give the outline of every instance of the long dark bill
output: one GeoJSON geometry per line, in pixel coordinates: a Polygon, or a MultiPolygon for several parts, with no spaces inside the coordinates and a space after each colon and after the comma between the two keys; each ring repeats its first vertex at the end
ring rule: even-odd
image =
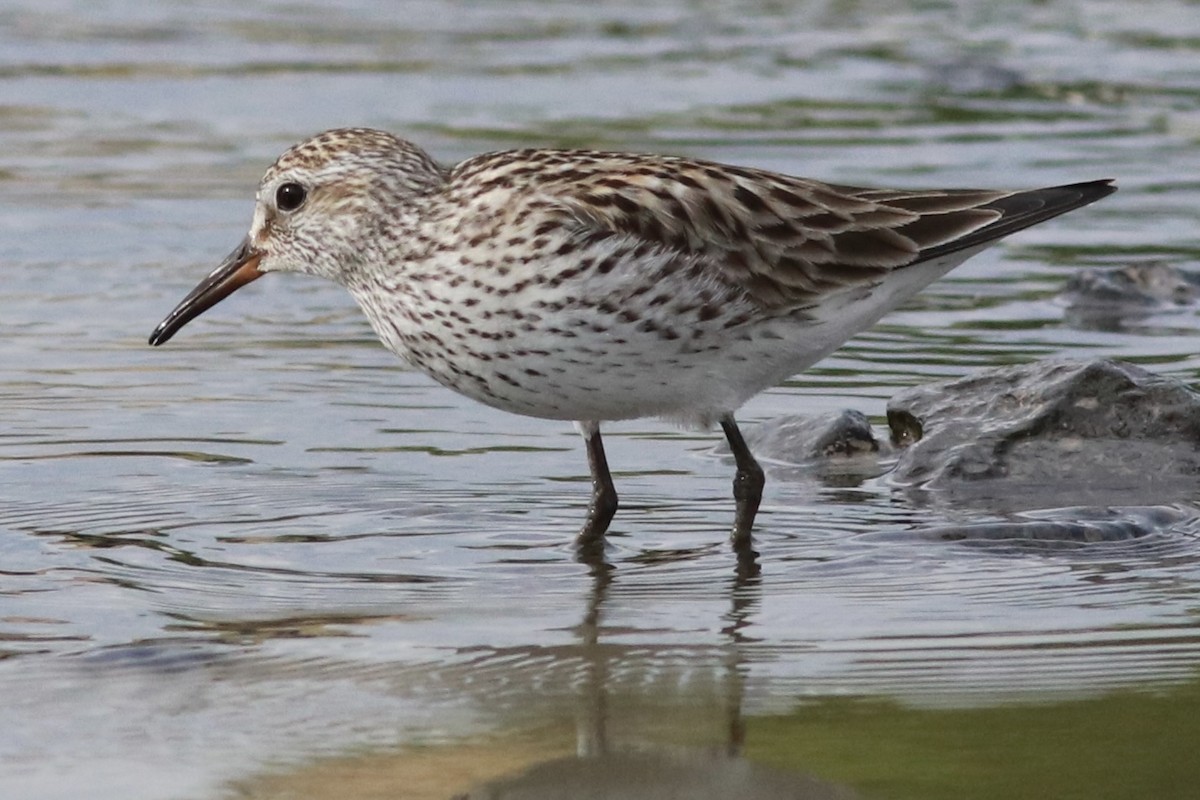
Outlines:
{"type": "Polygon", "coordinates": [[[178,304],[156,328],[149,338],[149,345],[156,346],[165,343],[187,323],[244,285],[253,281],[263,274],[258,268],[262,253],[253,247],[248,237],[211,273],[178,304]]]}

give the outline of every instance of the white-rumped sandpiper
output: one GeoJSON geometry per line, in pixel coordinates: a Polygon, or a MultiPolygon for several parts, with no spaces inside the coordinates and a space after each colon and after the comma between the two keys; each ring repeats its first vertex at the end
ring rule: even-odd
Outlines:
{"type": "Polygon", "coordinates": [[[880,189],[836,185],[690,158],[577,150],[529,149],[484,154],[450,167],[441,166],[416,145],[385,132],[356,128],[324,132],[289,149],[268,169],[259,186],[253,221],[247,238],[164,319],[149,340],[162,345],[190,320],[264,272],[300,272],[329,278],[348,288],[386,348],[450,389],[507,412],[576,422],[585,440],[594,491],[579,542],[593,547],[602,540],[618,504],[599,433],[604,421],[657,416],[700,427],[721,424],[736,462],[734,541],[740,552],[750,551],[750,534],[762,493],[763,473],[743,440],[732,415],[749,398],[815,363],[935,279],[1004,236],[1103,198],[1116,189],[1107,179],[1028,191],[880,189]]]}

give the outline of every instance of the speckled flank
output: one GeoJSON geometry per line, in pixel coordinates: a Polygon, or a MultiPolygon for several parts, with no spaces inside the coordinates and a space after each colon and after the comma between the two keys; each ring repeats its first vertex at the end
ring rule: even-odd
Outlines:
{"type": "Polygon", "coordinates": [[[508,412],[582,422],[596,486],[584,536],[601,536],[617,505],[599,439],[599,421],[659,415],[697,427],[720,421],[738,459],[736,531],[748,542],[763,473],[742,442],[731,414],[749,398],[819,360],[931,281],[1005,235],[1099,199],[1114,190],[1105,180],[1024,192],[980,190],[886,190],[841,186],[687,158],[573,150],[520,150],[479,155],[447,170],[410,142],[370,129],[341,129],[321,134],[285,152],[263,177],[248,243],[183,302],[151,338],[161,344],[188,320],[261,272],[292,271],[324,276],[348,287],[385,345],[409,363],[458,392],[508,412]]]}

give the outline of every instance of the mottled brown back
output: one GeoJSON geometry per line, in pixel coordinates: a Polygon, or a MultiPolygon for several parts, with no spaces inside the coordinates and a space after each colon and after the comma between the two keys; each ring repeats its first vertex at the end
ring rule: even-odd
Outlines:
{"type": "Polygon", "coordinates": [[[756,170],[685,158],[585,151],[527,150],[488,154],[465,161],[451,172],[451,184],[472,183],[476,190],[536,185],[541,196],[553,198],[560,214],[570,215],[579,237],[630,236],[681,254],[701,257],[765,308],[808,305],[843,287],[877,283],[892,270],[984,244],[1103,197],[1115,190],[1106,180],[1016,193],[991,190],[889,190],[833,185],[756,170]]]}

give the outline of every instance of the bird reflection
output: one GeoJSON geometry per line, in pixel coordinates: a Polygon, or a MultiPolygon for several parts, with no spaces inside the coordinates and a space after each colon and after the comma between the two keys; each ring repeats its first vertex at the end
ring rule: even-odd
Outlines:
{"type": "Polygon", "coordinates": [[[604,606],[620,572],[597,550],[580,559],[589,567],[592,582],[584,614],[577,630],[585,673],[577,694],[576,756],[537,763],[519,774],[488,782],[458,796],[456,800],[549,800],[568,796],[579,800],[629,800],[662,797],[686,797],[690,800],[727,800],[732,797],[754,800],[828,800],[854,797],[851,791],[805,775],[761,766],[743,758],[746,728],[742,710],[747,670],[744,660],[745,644],[754,640],[746,633],[761,602],[761,580],[754,552],[739,552],[739,566],[728,585],[730,605],[721,631],[724,638],[722,697],[725,707],[724,739],[718,747],[653,747],[644,742],[614,742],[610,717],[610,656],[621,651],[602,644],[604,606]]]}

